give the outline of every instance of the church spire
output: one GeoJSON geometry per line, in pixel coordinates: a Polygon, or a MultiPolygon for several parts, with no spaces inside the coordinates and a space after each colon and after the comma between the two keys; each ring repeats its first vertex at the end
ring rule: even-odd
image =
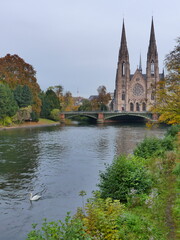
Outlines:
{"type": "Polygon", "coordinates": [[[148,57],[151,58],[153,56],[157,56],[157,49],[155,35],[154,26],[153,17],[152,19],[151,28],[150,37],[149,44],[148,53],[148,57]]]}
{"type": "Polygon", "coordinates": [[[127,46],[126,37],[125,29],[124,18],[123,20],[122,33],[121,38],[121,42],[119,54],[119,60],[123,58],[121,57],[125,57],[129,58],[128,50],[127,46]]]}
{"type": "Polygon", "coordinates": [[[141,58],[141,54],[140,54],[139,67],[139,71],[142,72],[142,67],[141,58]]]}

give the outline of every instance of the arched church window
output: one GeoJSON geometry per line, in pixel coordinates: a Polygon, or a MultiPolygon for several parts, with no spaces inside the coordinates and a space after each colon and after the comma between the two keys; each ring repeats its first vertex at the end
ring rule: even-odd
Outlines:
{"type": "Polygon", "coordinates": [[[125,93],[123,91],[122,96],[122,100],[125,100],[125,93]]]}
{"type": "Polygon", "coordinates": [[[154,75],[154,69],[155,71],[154,66],[154,61],[152,61],[151,64],[151,75],[154,75]]]}
{"type": "Polygon", "coordinates": [[[125,76],[125,62],[123,62],[122,65],[122,76],[125,76]]]}
{"type": "Polygon", "coordinates": [[[139,103],[136,103],[136,111],[140,111],[140,107],[139,103]]]}
{"type": "Polygon", "coordinates": [[[134,104],[132,103],[130,103],[130,111],[134,111],[134,104]]]}
{"type": "Polygon", "coordinates": [[[146,103],[143,102],[142,106],[142,110],[145,111],[146,111],[146,103]]]}

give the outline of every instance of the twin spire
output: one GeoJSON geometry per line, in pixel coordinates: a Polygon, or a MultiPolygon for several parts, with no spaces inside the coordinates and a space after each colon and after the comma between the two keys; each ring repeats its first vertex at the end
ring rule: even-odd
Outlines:
{"type": "Polygon", "coordinates": [[[151,29],[150,38],[148,52],[148,59],[151,59],[152,55],[158,56],[156,55],[158,55],[157,50],[156,42],[155,37],[154,27],[153,18],[152,19],[151,29]]]}
{"type": "Polygon", "coordinates": [[[122,31],[121,40],[121,44],[119,54],[119,61],[122,55],[123,56],[129,57],[127,45],[126,38],[125,27],[124,22],[124,18],[123,21],[122,31]]]}
{"type": "MultiPolygon", "coordinates": [[[[119,53],[119,61],[126,60],[124,59],[129,59],[129,55],[127,45],[125,29],[124,19],[123,18],[122,32],[121,39],[121,43],[119,53]]],[[[153,56],[157,56],[157,49],[155,37],[154,26],[153,19],[152,17],[151,28],[150,37],[148,50],[147,57],[149,61],[152,57],[153,56]]],[[[139,67],[138,69],[142,72],[141,55],[140,53],[139,67]]]]}

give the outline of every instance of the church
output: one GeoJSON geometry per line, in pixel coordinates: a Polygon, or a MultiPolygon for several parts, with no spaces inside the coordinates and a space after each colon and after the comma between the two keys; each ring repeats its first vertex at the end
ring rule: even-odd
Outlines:
{"type": "Polygon", "coordinates": [[[160,74],[158,64],[158,55],[155,36],[154,26],[153,19],[152,19],[150,35],[149,45],[147,54],[146,73],[144,74],[142,73],[141,58],[140,56],[140,62],[134,74],[130,74],[130,67],[129,56],[126,38],[125,25],[123,20],[121,40],[117,68],[115,86],[113,106],[113,110],[116,111],[141,112],[145,112],[149,110],[151,106],[155,103],[156,99],[155,100],[156,94],[156,85],[159,80],[164,77],[164,73],[160,74]]]}

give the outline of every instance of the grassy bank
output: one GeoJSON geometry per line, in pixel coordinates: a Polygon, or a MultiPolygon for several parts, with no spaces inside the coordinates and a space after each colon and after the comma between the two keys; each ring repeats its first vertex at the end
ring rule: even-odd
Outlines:
{"type": "Polygon", "coordinates": [[[93,239],[106,240],[161,240],[175,240],[180,238],[180,201],[179,197],[180,191],[180,164],[179,160],[180,152],[180,135],[178,139],[177,134],[180,129],[178,125],[169,130],[163,139],[151,138],[147,138],[137,146],[132,155],[126,156],[120,156],[114,160],[112,164],[108,166],[104,172],[100,173],[99,191],[94,192],[92,197],[87,202],[84,206],[83,197],[86,193],[82,190],[79,195],[82,199],[82,207],[77,209],[77,213],[72,218],[68,214],[64,222],[60,221],[56,222],[48,222],[44,221],[43,225],[38,231],[36,225],[33,225],[34,229],[28,234],[27,240],[49,239],[54,240],[58,239],[69,240],[89,240],[93,239]]]}
{"type": "Polygon", "coordinates": [[[6,129],[7,131],[7,129],[18,128],[33,127],[44,126],[60,124],[61,123],[57,122],[47,119],[40,118],[38,122],[31,122],[29,121],[18,124],[12,124],[11,126],[5,127],[0,125],[0,130],[6,129]]]}

